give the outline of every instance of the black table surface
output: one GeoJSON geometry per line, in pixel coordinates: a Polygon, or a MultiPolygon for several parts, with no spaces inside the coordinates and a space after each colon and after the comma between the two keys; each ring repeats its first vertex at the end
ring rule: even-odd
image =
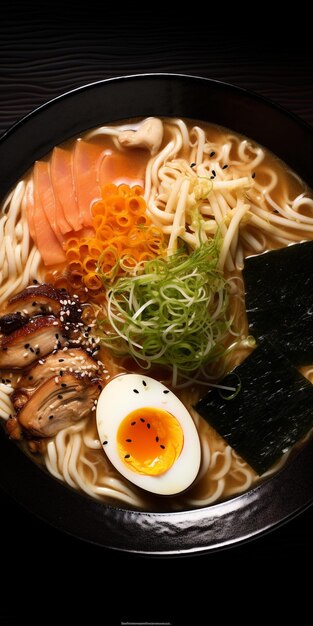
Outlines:
{"type": "MultiPolygon", "coordinates": [[[[203,76],[225,81],[250,89],[285,107],[313,126],[313,60],[311,39],[303,23],[296,38],[291,23],[278,36],[276,27],[271,28],[264,14],[257,30],[256,8],[250,6],[250,26],[245,26],[237,17],[233,26],[226,29],[222,8],[219,20],[212,12],[211,19],[203,17],[200,9],[191,6],[181,15],[169,7],[160,15],[153,4],[148,11],[112,7],[98,14],[96,9],[80,8],[71,2],[46,7],[43,15],[39,3],[12,2],[3,2],[0,23],[0,133],[35,107],[72,88],[104,78],[135,73],[158,72],[173,72],[203,76]]],[[[265,614],[270,601],[279,599],[282,617],[289,589],[288,608],[294,599],[294,585],[303,579],[303,562],[312,558],[312,508],[273,532],[245,545],[205,556],[174,559],[150,559],[109,551],[65,535],[34,518],[5,496],[1,495],[1,518],[0,569],[3,579],[0,607],[0,623],[11,623],[21,611],[39,623],[53,614],[61,616],[89,611],[89,617],[98,617],[109,626],[125,621],[136,623],[207,624],[218,602],[224,618],[241,608],[246,616],[245,598],[256,595],[258,615],[265,614]],[[195,617],[191,622],[185,613],[194,607],[195,617]],[[117,589],[121,598],[114,604],[111,599],[117,589]],[[284,581],[284,595],[278,594],[277,586],[284,581]]]]}

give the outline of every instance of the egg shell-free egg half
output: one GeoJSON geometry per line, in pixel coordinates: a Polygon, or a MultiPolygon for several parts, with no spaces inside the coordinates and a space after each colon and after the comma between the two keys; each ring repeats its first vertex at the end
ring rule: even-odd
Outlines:
{"type": "Polygon", "coordinates": [[[123,374],[110,381],[100,394],[97,406],[97,425],[99,436],[106,454],[117,470],[127,479],[136,485],[152,493],[163,495],[170,495],[177,494],[185,490],[194,482],[199,470],[201,458],[201,449],[198,433],[194,423],[187,409],[174,393],[158,381],[150,377],[134,374],[123,374]],[[120,457],[118,452],[117,433],[121,423],[130,413],[141,408],[155,408],[166,411],[176,418],[183,432],[183,446],[180,454],[171,467],[163,473],[155,476],[138,473],[128,466],[120,457]]]}

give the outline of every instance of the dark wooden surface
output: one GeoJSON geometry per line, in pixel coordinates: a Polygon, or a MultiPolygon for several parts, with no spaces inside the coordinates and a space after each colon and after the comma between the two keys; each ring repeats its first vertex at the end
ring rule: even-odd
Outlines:
{"type": "MultiPolygon", "coordinates": [[[[226,29],[223,5],[207,6],[207,13],[192,4],[179,15],[170,7],[161,11],[154,5],[141,9],[106,8],[101,12],[93,7],[78,8],[72,1],[43,8],[43,4],[20,2],[3,2],[0,23],[0,128],[1,132],[30,110],[71,88],[108,77],[136,73],[166,71],[199,75],[227,81],[252,90],[287,108],[313,126],[313,61],[311,37],[304,20],[299,27],[292,19],[282,27],[272,26],[268,15],[251,6],[242,18],[233,14],[226,29]]],[[[3,496],[1,500],[1,571],[3,576],[0,612],[0,623],[13,623],[15,615],[25,612],[36,624],[59,612],[59,617],[89,611],[89,621],[97,615],[102,624],[110,626],[124,621],[168,621],[177,625],[191,623],[186,616],[186,606],[195,608],[194,624],[210,623],[218,605],[223,612],[220,618],[224,620],[235,612],[238,620],[245,617],[247,596],[254,598],[260,619],[271,601],[282,600],[277,591],[279,584],[283,583],[285,600],[289,589],[288,606],[295,600],[295,582],[304,584],[304,563],[312,558],[312,509],[270,534],[238,548],[201,557],[159,560],[123,555],[86,544],[46,526],[3,496]],[[115,605],[115,618],[108,615],[113,591],[120,589],[120,599],[115,605]],[[61,611],[60,606],[64,600],[65,608],[61,611]]],[[[280,614],[282,618],[287,603],[280,601],[280,614]]]]}

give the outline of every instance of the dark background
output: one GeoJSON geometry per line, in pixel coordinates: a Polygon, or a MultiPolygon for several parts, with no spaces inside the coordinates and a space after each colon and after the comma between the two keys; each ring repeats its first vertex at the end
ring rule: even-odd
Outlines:
{"type": "MultiPolygon", "coordinates": [[[[233,8],[233,13],[222,4],[208,4],[205,10],[191,4],[179,12],[172,7],[160,8],[153,4],[124,8],[104,5],[101,10],[89,2],[81,9],[72,2],[52,3],[2,2],[0,25],[0,129],[1,133],[23,115],[39,105],[71,88],[102,79],[125,74],[166,71],[198,75],[225,81],[250,89],[285,107],[313,126],[313,67],[312,36],[303,15],[298,22],[296,7],[287,21],[274,23],[270,10],[259,6],[233,8]]],[[[306,596],[306,569],[312,557],[312,508],[272,533],[240,547],[204,556],[175,559],[153,559],[121,554],[83,543],[47,526],[24,511],[16,504],[1,496],[1,515],[0,570],[3,577],[1,586],[0,623],[14,623],[14,617],[21,613],[36,624],[48,621],[55,615],[62,623],[66,615],[71,615],[75,624],[85,612],[91,624],[97,616],[97,622],[110,626],[125,621],[169,621],[173,624],[208,624],[220,610],[222,621],[234,614],[238,620],[272,619],[269,604],[275,602],[281,619],[297,605],[300,617],[302,603],[306,596]],[[189,619],[185,614],[195,609],[195,618],[189,619]],[[252,604],[253,616],[247,607],[252,604]]]]}

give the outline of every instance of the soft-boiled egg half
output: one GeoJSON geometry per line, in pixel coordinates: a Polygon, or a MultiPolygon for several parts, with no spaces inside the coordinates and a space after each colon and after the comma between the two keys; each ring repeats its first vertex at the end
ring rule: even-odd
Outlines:
{"type": "Polygon", "coordinates": [[[97,429],[105,452],[113,465],[127,479],[141,488],[153,493],[165,495],[177,494],[187,489],[194,481],[199,471],[201,451],[198,433],[190,414],[180,400],[164,385],[150,377],[134,374],[123,374],[111,380],[101,393],[97,405],[97,429]]]}

